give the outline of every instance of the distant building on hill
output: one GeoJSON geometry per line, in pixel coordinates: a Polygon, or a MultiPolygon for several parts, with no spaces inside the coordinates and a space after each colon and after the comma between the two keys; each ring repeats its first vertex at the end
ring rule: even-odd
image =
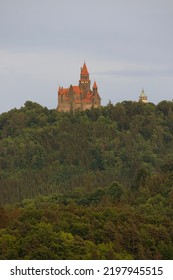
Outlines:
{"type": "Polygon", "coordinates": [[[147,95],[145,93],[143,88],[142,91],[139,97],[139,102],[148,103],[147,95]]]}
{"type": "Polygon", "coordinates": [[[74,86],[72,85],[68,88],[59,87],[58,92],[58,103],[57,110],[66,112],[69,111],[74,111],[79,110],[83,111],[84,110],[93,108],[97,108],[101,106],[101,99],[98,92],[98,88],[95,80],[91,91],[90,86],[90,84],[89,73],[86,65],[85,62],[81,68],[80,78],[78,86],[74,86]]]}

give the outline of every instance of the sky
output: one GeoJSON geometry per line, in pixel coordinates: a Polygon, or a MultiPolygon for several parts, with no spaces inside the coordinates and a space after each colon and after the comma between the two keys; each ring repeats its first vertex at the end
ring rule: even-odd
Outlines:
{"type": "Polygon", "coordinates": [[[51,109],[57,107],[57,90],[59,86],[67,87],[71,84],[78,85],[81,67],[85,61],[90,74],[91,84],[96,80],[103,105],[107,105],[110,100],[113,104],[127,100],[138,101],[140,92],[144,88],[149,101],[156,104],[163,100],[173,100],[173,0],[52,0],[0,0],[0,113],[16,108],[20,108],[28,100],[38,103],[51,109]]]}

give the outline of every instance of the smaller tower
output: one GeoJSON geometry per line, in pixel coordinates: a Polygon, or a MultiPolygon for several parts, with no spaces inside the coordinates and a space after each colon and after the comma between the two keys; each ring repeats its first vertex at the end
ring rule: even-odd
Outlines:
{"type": "Polygon", "coordinates": [[[93,88],[93,92],[92,90],[93,96],[93,107],[100,107],[101,105],[101,101],[98,91],[98,89],[96,81],[94,81],[93,88]]]}
{"type": "Polygon", "coordinates": [[[142,91],[139,97],[139,102],[148,103],[147,96],[144,91],[144,89],[142,89],[142,91]]]}
{"type": "Polygon", "coordinates": [[[93,90],[97,90],[97,86],[96,81],[94,81],[93,88],[93,90]]]}

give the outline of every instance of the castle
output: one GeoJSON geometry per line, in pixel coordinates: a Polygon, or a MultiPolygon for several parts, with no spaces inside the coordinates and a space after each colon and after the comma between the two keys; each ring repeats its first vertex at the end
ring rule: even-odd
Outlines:
{"type": "Polygon", "coordinates": [[[91,91],[90,86],[91,83],[89,77],[89,73],[86,65],[85,62],[81,68],[80,78],[78,86],[74,86],[72,85],[68,88],[59,87],[58,92],[58,102],[57,111],[64,111],[64,112],[80,110],[82,111],[88,109],[101,107],[101,99],[98,92],[98,88],[95,80],[91,91]]]}

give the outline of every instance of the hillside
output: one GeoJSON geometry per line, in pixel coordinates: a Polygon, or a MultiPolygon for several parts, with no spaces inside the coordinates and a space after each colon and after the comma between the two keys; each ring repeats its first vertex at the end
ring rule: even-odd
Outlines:
{"type": "Polygon", "coordinates": [[[173,102],[162,101],[157,105],[126,101],[114,105],[110,104],[102,108],[73,113],[58,113],[54,110],[50,110],[28,100],[21,109],[15,109],[0,115],[0,215],[0,251],[1,258],[14,259],[93,259],[173,259],[173,187],[172,183],[173,169],[173,102]]]}

